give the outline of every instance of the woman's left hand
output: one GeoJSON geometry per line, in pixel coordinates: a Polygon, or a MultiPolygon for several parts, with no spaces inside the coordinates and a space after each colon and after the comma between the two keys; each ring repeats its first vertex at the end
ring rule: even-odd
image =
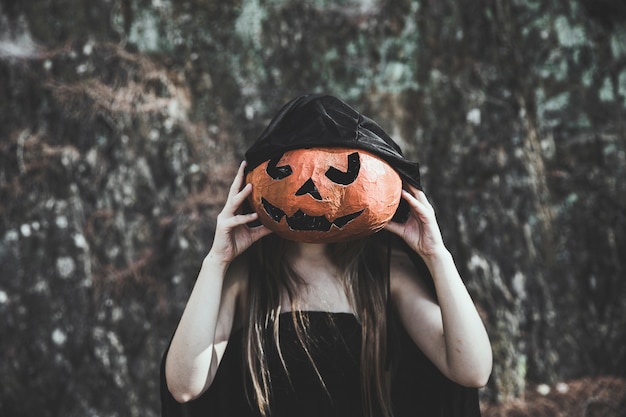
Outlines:
{"type": "Polygon", "coordinates": [[[402,189],[402,197],[406,200],[410,208],[409,218],[403,223],[389,222],[386,227],[387,230],[399,236],[416,252],[423,258],[428,258],[436,255],[446,250],[439,227],[436,220],[434,209],[427,199],[424,193],[411,185],[407,184],[408,190],[402,189]]]}

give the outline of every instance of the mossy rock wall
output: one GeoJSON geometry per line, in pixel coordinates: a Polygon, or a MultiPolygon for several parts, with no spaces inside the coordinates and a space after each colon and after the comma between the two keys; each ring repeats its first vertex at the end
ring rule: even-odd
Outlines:
{"type": "Polygon", "coordinates": [[[411,157],[421,162],[425,189],[435,207],[447,243],[489,328],[496,363],[491,381],[482,394],[484,401],[501,401],[519,396],[527,383],[551,383],[578,376],[622,373],[626,368],[626,283],[624,279],[626,244],[626,6],[615,0],[569,2],[473,0],[409,1],[261,1],[157,0],[75,1],[32,0],[0,4],[0,292],[1,416],[158,416],[158,370],[161,355],[177,323],[203,257],[211,245],[214,221],[242,155],[283,102],[305,92],[328,92],[341,97],[382,124],[411,157]]]}

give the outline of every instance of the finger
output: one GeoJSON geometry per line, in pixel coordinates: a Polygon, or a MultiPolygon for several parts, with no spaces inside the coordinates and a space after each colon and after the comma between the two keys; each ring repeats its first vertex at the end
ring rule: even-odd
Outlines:
{"type": "Polygon", "coordinates": [[[250,228],[250,234],[253,242],[255,242],[268,235],[272,233],[272,231],[263,225],[252,228],[250,228]]]}
{"type": "Polygon", "coordinates": [[[410,194],[423,204],[430,207],[430,203],[424,192],[420,189],[409,183],[404,182],[406,183],[403,183],[403,188],[408,191],[410,192],[410,194]]]}
{"type": "Polygon", "coordinates": [[[250,194],[252,190],[252,184],[246,184],[240,191],[233,195],[229,195],[228,199],[224,206],[223,211],[229,215],[233,215],[237,214],[241,206],[244,201],[250,194]]]}
{"type": "Polygon", "coordinates": [[[231,198],[231,202],[234,208],[239,208],[245,199],[249,197],[252,191],[252,184],[248,183],[235,195],[231,198]]]}
{"type": "Polygon", "coordinates": [[[236,215],[231,217],[225,226],[229,226],[230,228],[234,228],[238,226],[244,225],[248,223],[252,222],[258,219],[258,215],[255,211],[254,213],[236,215]]]}
{"type": "Polygon", "coordinates": [[[402,198],[404,198],[411,207],[418,204],[422,204],[420,202],[414,194],[409,191],[403,188],[402,193],[402,198]]]}
{"type": "Polygon", "coordinates": [[[419,191],[421,191],[418,188],[411,184],[407,182],[403,182],[403,188],[411,192],[412,195],[414,195],[419,191]]]}
{"type": "Polygon", "coordinates": [[[431,205],[425,193],[421,190],[415,190],[418,192],[414,193],[414,195],[421,203],[427,206],[431,206],[431,205]]]}
{"type": "Polygon", "coordinates": [[[246,165],[246,161],[245,160],[241,162],[236,175],[230,187],[229,192],[228,198],[230,198],[238,193],[241,189],[244,179],[244,173],[246,165]]]}
{"type": "Polygon", "coordinates": [[[412,210],[413,209],[420,217],[427,217],[434,212],[432,208],[428,202],[425,204],[419,200],[416,196],[412,195],[409,191],[403,189],[402,193],[402,197],[406,200],[412,210]]]}

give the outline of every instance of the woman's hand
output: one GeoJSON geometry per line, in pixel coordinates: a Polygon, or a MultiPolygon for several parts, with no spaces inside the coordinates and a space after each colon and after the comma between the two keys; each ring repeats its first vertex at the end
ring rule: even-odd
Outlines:
{"type": "Polygon", "coordinates": [[[402,197],[406,200],[410,208],[409,218],[403,223],[391,222],[387,224],[386,229],[399,236],[416,252],[423,258],[429,258],[441,253],[446,250],[439,227],[436,220],[434,209],[427,199],[424,193],[411,185],[407,184],[408,190],[402,189],[402,197]]]}
{"type": "Polygon", "coordinates": [[[214,241],[211,249],[209,255],[219,262],[224,264],[228,264],[258,240],[272,232],[263,225],[256,227],[249,227],[247,224],[257,219],[258,215],[254,212],[249,214],[241,214],[241,205],[248,197],[252,190],[252,184],[247,184],[242,188],[244,180],[244,171],[246,164],[244,160],[240,166],[236,176],[231,185],[225,205],[217,218],[214,241]]]}

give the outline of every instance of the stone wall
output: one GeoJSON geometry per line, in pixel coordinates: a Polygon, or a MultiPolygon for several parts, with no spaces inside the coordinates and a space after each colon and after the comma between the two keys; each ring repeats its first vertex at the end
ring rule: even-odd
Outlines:
{"type": "Polygon", "coordinates": [[[1,416],[158,416],[158,369],[160,357],[182,311],[202,258],[211,245],[214,221],[243,152],[282,103],[304,92],[331,92],[380,122],[422,166],[425,189],[436,207],[445,238],[488,325],[496,360],[491,382],[483,392],[483,401],[503,401],[521,395],[527,383],[550,383],[585,375],[625,373],[626,365],[625,249],[626,214],[626,8],[620,0],[553,2],[526,0],[317,1],[104,0],[99,2],[34,0],[0,4],[0,294],[1,416]]]}

